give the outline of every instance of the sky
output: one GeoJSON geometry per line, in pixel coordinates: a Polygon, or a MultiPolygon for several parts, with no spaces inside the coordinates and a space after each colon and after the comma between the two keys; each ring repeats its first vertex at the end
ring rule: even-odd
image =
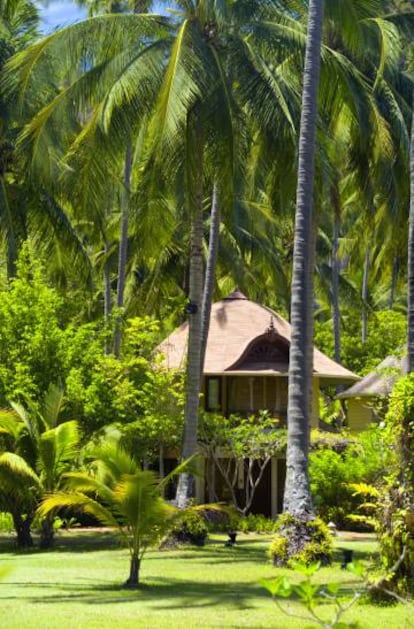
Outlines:
{"type": "Polygon", "coordinates": [[[86,16],[86,10],[78,7],[76,5],[72,0],[49,0],[46,2],[39,3],[40,12],[42,17],[43,30],[47,32],[55,30],[58,27],[66,25],[81,19],[86,16]]]}

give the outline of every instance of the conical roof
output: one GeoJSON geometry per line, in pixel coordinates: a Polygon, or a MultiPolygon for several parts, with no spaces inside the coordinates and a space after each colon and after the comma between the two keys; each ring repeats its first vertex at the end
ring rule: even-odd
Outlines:
{"type": "MultiPolygon", "coordinates": [[[[228,373],[246,373],[250,371],[272,374],[286,374],[288,369],[288,357],[291,334],[291,327],[288,322],[271,309],[251,301],[239,291],[235,291],[226,298],[213,304],[211,314],[204,369],[206,375],[228,373]],[[249,355],[252,348],[262,340],[253,361],[249,355]],[[272,342],[277,349],[269,351],[272,342]],[[260,351],[264,354],[260,358],[260,351]]],[[[185,322],[165,339],[158,348],[165,356],[165,361],[168,367],[178,369],[183,368],[186,360],[188,333],[188,323],[185,322]]],[[[314,353],[314,373],[319,376],[348,382],[357,380],[358,376],[335,362],[315,348],[314,353]]]]}
{"type": "Polygon", "coordinates": [[[407,372],[407,356],[401,357],[393,356],[389,356],[376,367],[376,368],[348,389],[337,395],[338,399],[345,399],[361,397],[379,397],[386,396],[390,394],[398,377],[407,372]]]}

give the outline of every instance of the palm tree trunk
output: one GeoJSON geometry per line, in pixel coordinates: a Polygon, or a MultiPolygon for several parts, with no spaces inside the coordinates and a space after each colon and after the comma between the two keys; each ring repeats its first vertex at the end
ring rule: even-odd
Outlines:
{"type": "Polygon", "coordinates": [[[111,289],[110,266],[109,261],[107,258],[109,250],[109,246],[106,242],[104,246],[105,261],[103,270],[104,290],[104,315],[105,323],[108,323],[112,310],[111,289]]]}
{"type": "Polygon", "coordinates": [[[33,517],[27,516],[23,518],[20,513],[12,513],[13,522],[16,533],[17,539],[17,546],[20,548],[29,548],[33,547],[33,541],[30,530],[33,519],[33,517]]]}
{"type": "Polygon", "coordinates": [[[309,262],[312,258],[312,213],[314,182],[318,89],[319,83],[323,14],[323,0],[310,0],[302,101],[302,109],[300,129],[298,174],[292,284],[291,311],[291,322],[292,326],[289,368],[288,417],[287,469],[284,499],[284,511],[300,518],[313,512],[308,473],[309,428],[310,423],[313,350],[313,285],[312,280],[313,270],[309,262]]]}
{"type": "MultiPolygon", "coordinates": [[[[186,379],[184,419],[184,430],[181,456],[184,461],[197,453],[197,441],[199,398],[201,377],[201,308],[203,292],[203,242],[202,179],[203,171],[202,154],[198,121],[189,129],[192,136],[190,144],[194,149],[194,153],[188,157],[190,188],[194,190],[192,202],[193,206],[191,230],[189,289],[189,326],[186,379]]],[[[183,473],[179,475],[176,496],[176,503],[179,508],[185,508],[195,495],[195,482],[192,473],[183,473]]]]}
{"type": "Polygon", "coordinates": [[[129,577],[125,583],[125,587],[137,587],[139,584],[140,564],[141,562],[137,555],[132,555],[130,563],[130,572],[129,577]]]}
{"type": "Polygon", "coordinates": [[[363,344],[365,344],[367,339],[368,328],[367,315],[367,308],[366,306],[368,298],[368,281],[370,265],[370,246],[368,246],[365,256],[364,265],[363,276],[362,291],[361,295],[362,299],[362,326],[361,339],[363,344]]]}
{"type": "Polygon", "coordinates": [[[6,187],[4,177],[0,177],[0,192],[1,200],[4,210],[5,221],[7,232],[6,238],[7,248],[7,278],[10,279],[16,276],[17,246],[16,237],[13,222],[13,215],[10,206],[6,187]]]}
{"type": "Polygon", "coordinates": [[[340,223],[340,203],[338,191],[336,187],[333,193],[334,209],[334,224],[333,235],[332,258],[332,306],[333,320],[334,342],[334,349],[335,361],[340,364],[341,361],[341,349],[340,326],[339,286],[339,267],[340,263],[338,255],[340,223]]]}
{"type": "Polygon", "coordinates": [[[42,520],[41,525],[41,531],[40,540],[39,544],[40,548],[45,549],[49,548],[53,545],[54,537],[53,518],[49,515],[42,520]]]}
{"type": "MultiPolygon", "coordinates": [[[[118,271],[117,294],[116,304],[118,309],[124,308],[124,297],[126,277],[126,271],[128,248],[129,209],[129,204],[132,166],[133,160],[133,149],[131,144],[129,144],[126,151],[124,170],[124,176],[123,183],[124,187],[121,200],[121,223],[118,266],[118,271]]],[[[115,327],[114,340],[114,355],[119,358],[121,343],[121,317],[118,315],[115,327]]]]}
{"type": "Polygon", "coordinates": [[[414,107],[413,114],[411,132],[410,163],[410,199],[409,222],[408,245],[408,317],[407,326],[408,330],[407,334],[408,366],[408,373],[414,372],[414,107]]]}
{"type": "Polygon", "coordinates": [[[390,290],[389,309],[393,310],[395,298],[396,289],[397,285],[399,269],[399,256],[394,257],[392,273],[390,290]]]}
{"type": "Polygon", "coordinates": [[[219,242],[220,230],[220,213],[218,193],[218,186],[216,181],[213,188],[212,203],[210,219],[209,250],[206,268],[202,308],[201,350],[200,367],[200,373],[203,373],[206,348],[209,329],[212,301],[215,281],[219,242]]]}
{"type": "MultiPolygon", "coordinates": [[[[105,325],[109,327],[109,323],[112,310],[112,296],[111,285],[110,268],[110,264],[108,258],[107,258],[109,250],[109,245],[105,240],[104,251],[105,259],[103,271],[104,297],[104,317],[105,325]]],[[[106,355],[110,354],[111,350],[110,344],[110,339],[106,337],[105,342],[105,351],[104,349],[106,355]]]]}

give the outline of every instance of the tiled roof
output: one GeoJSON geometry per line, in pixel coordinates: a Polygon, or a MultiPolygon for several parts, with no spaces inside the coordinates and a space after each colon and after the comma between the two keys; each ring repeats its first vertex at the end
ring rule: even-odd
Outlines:
{"type": "Polygon", "coordinates": [[[340,399],[344,399],[360,397],[380,397],[390,394],[397,379],[400,375],[407,372],[407,357],[388,356],[385,360],[380,363],[375,369],[348,389],[337,396],[340,399]]]}
{"type": "MultiPolygon", "coordinates": [[[[248,300],[246,296],[236,291],[226,298],[216,303],[212,307],[204,370],[204,374],[219,374],[227,371],[243,373],[242,363],[239,370],[235,366],[254,340],[267,334],[277,335],[286,342],[290,344],[291,327],[288,322],[271,309],[248,300]]],[[[186,358],[188,331],[188,323],[185,322],[164,340],[158,348],[165,356],[167,365],[171,368],[183,368],[186,358]]],[[[332,360],[315,348],[314,353],[314,369],[315,375],[347,381],[354,381],[359,377],[332,360]]],[[[262,371],[267,373],[286,374],[286,368],[277,363],[268,365],[262,371]]]]}

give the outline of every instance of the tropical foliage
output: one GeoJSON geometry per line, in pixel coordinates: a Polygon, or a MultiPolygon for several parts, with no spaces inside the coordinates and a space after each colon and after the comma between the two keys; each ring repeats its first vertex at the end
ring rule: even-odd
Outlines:
{"type": "Polygon", "coordinates": [[[65,489],[47,496],[39,508],[39,514],[46,517],[57,509],[68,509],[72,512],[83,512],[91,515],[103,524],[116,529],[128,547],[130,554],[130,573],[125,585],[131,587],[138,586],[141,562],[147,549],[158,543],[171,525],[171,520],[175,512],[172,506],[166,503],[161,496],[161,484],[152,471],[142,471],[139,464],[123,449],[116,443],[110,442],[90,453],[92,460],[89,473],[73,472],[65,476],[65,489]]]}
{"type": "MultiPolygon", "coordinates": [[[[37,408],[28,401],[27,408],[14,402],[12,411],[3,410],[0,415],[0,432],[6,445],[5,450],[0,456],[0,502],[2,510],[11,513],[16,531],[18,544],[22,546],[31,546],[33,542],[30,533],[30,526],[34,518],[37,505],[40,498],[49,492],[59,489],[63,474],[72,468],[78,452],[80,440],[78,423],[74,420],[58,423],[63,400],[63,390],[51,384],[41,406],[37,408]]],[[[47,547],[52,544],[54,531],[52,518],[43,518],[40,523],[41,529],[40,547],[47,547]]]]}
{"type": "MultiPolygon", "coordinates": [[[[214,500],[216,467],[236,505],[247,513],[269,460],[284,445],[284,432],[276,433],[273,420],[262,415],[260,428],[251,419],[199,418],[200,386],[212,298],[231,292],[236,284],[250,297],[290,315],[291,327],[285,510],[298,519],[300,530],[313,520],[315,507],[330,517],[331,489],[325,478],[370,482],[373,470],[383,470],[374,447],[352,445],[344,452],[321,450],[311,453],[311,478],[308,467],[311,365],[314,323],[320,348],[350,369],[364,375],[389,353],[402,350],[408,340],[410,372],[413,364],[413,118],[412,37],[414,18],[410,3],[387,0],[238,1],[178,0],[171,12],[154,13],[150,2],[78,0],[88,8],[89,18],[43,36],[39,34],[38,4],[29,0],[5,0],[0,3],[0,391],[1,420],[0,465],[0,511],[11,513],[20,543],[31,543],[30,529],[39,500],[52,491],[40,510],[43,543],[52,540],[52,515],[58,507],[78,507],[119,528],[131,549],[131,585],[137,582],[142,553],[162,533],[162,515],[170,515],[148,466],[157,464],[162,477],[166,451],[187,458],[203,447],[214,462],[208,482],[214,500]],[[190,326],[185,378],[165,369],[153,353],[160,339],[187,317],[190,326]],[[80,445],[117,432],[135,458],[109,445],[96,452],[92,464],[80,445]],[[247,466],[243,502],[235,491],[241,466],[247,466]],[[228,452],[229,469],[224,469],[220,450],[228,452]]],[[[392,437],[408,475],[410,466],[402,443],[411,441],[409,395],[398,394],[389,420],[400,427],[392,437]]],[[[179,507],[188,504],[195,492],[194,474],[181,470],[176,494],[179,507]]],[[[402,478],[409,497],[411,480],[402,478]]]]}

